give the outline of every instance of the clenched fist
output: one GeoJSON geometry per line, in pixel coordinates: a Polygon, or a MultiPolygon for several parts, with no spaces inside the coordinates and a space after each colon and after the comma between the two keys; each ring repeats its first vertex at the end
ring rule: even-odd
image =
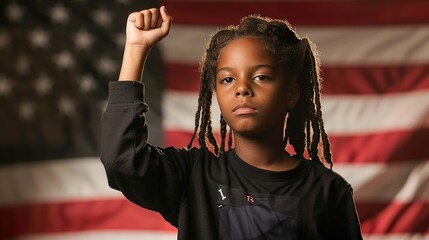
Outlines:
{"type": "Polygon", "coordinates": [[[165,6],[159,7],[161,9],[153,8],[137,12],[134,12],[129,15],[126,28],[126,43],[127,45],[143,47],[149,49],[159,41],[168,35],[170,28],[172,20],[171,16],[167,12],[165,6]]]}

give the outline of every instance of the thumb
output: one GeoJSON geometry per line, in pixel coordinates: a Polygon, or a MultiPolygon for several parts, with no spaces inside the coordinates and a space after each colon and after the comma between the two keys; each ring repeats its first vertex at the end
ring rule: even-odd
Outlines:
{"type": "Polygon", "coordinates": [[[162,21],[161,26],[161,30],[164,34],[168,34],[170,29],[171,24],[173,19],[172,18],[168,13],[165,6],[161,6],[160,8],[160,12],[162,21]]]}

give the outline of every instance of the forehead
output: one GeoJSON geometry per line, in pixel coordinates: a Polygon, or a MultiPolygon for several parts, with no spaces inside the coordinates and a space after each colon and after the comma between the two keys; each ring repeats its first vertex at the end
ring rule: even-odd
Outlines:
{"type": "Polygon", "coordinates": [[[219,54],[218,60],[218,64],[222,62],[241,61],[261,61],[274,64],[275,60],[275,56],[266,47],[264,43],[261,39],[254,37],[242,37],[237,39],[232,40],[227,44],[223,47],[219,54]]]}

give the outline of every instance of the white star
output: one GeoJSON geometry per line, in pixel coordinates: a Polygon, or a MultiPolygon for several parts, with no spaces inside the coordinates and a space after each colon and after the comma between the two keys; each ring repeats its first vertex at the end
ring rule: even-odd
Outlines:
{"type": "Polygon", "coordinates": [[[105,57],[100,58],[98,62],[98,68],[99,72],[108,75],[114,73],[116,70],[117,66],[113,60],[109,57],[107,56],[103,56],[105,57]]]}
{"type": "Polygon", "coordinates": [[[12,3],[7,7],[6,14],[9,19],[13,21],[17,22],[21,20],[22,20],[24,14],[24,10],[18,5],[14,3],[12,3]]]}
{"type": "Polygon", "coordinates": [[[89,75],[84,75],[85,76],[82,76],[80,84],[79,82],[79,87],[81,91],[85,93],[90,91],[91,90],[95,88],[95,81],[93,77],[89,75]]]}
{"type": "Polygon", "coordinates": [[[85,30],[82,30],[75,34],[75,38],[74,40],[75,44],[78,49],[83,49],[85,50],[91,47],[93,43],[94,40],[92,35],[90,34],[85,30]]]}
{"type": "Polygon", "coordinates": [[[45,95],[51,92],[53,84],[50,78],[45,75],[43,75],[36,79],[34,85],[36,92],[40,95],[45,95]]]}
{"type": "Polygon", "coordinates": [[[10,95],[12,88],[10,79],[7,78],[3,76],[1,77],[0,78],[0,96],[5,96],[10,95]]]}
{"type": "Polygon", "coordinates": [[[108,10],[104,9],[99,9],[95,11],[94,16],[94,21],[99,25],[105,27],[109,27],[110,24],[111,26],[112,18],[111,14],[108,10]]]}
{"type": "Polygon", "coordinates": [[[51,10],[50,14],[51,18],[54,23],[62,24],[66,23],[69,19],[69,15],[66,8],[62,5],[60,4],[56,4],[51,10]]]}
{"type": "Polygon", "coordinates": [[[116,43],[119,48],[120,48],[124,47],[125,43],[125,33],[118,33],[120,34],[116,34],[115,38],[114,38],[116,43]]]}
{"type": "Polygon", "coordinates": [[[27,56],[20,56],[19,58],[18,56],[16,67],[17,65],[17,72],[23,74],[27,72],[28,72],[30,64],[29,60],[27,56]]]}
{"type": "Polygon", "coordinates": [[[68,97],[63,97],[59,99],[58,104],[59,111],[63,114],[67,116],[71,116],[75,115],[76,110],[75,107],[75,103],[68,97]]]}
{"type": "Polygon", "coordinates": [[[55,56],[55,60],[58,67],[59,68],[63,70],[65,69],[69,69],[74,66],[74,61],[73,57],[70,52],[67,51],[63,51],[55,56]]]}
{"type": "Polygon", "coordinates": [[[49,38],[47,32],[41,29],[37,29],[30,33],[30,40],[33,46],[37,48],[45,48],[49,43],[49,38]]]}
{"type": "Polygon", "coordinates": [[[36,108],[35,106],[32,102],[28,101],[24,101],[19,104],[18,109],[19,116],[24,120],[29,120],[33,119],[36,108]]]}
{"type": "Polygon", "coordinates": [[[6,32],[1,31],[0,34],[0,49],[5,48],[8,46],[10,41],[9,36],[6,32]]]}
{"type": "Polygon", "coordinates": [[[127,4],[131,3],[130,2],[130,0],[117,0],[118,3],[127,4]]]}

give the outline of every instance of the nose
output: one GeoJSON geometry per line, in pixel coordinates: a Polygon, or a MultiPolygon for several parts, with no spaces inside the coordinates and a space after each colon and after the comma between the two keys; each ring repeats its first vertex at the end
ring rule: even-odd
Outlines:
{"type": "Polygon", "coordinates": [[[251,88],[246,81],[237,81],[237,86],[235,96],[236,94],[236,97],[240,96],[245,97],[249,97],[253,95],[251,88]]]}

